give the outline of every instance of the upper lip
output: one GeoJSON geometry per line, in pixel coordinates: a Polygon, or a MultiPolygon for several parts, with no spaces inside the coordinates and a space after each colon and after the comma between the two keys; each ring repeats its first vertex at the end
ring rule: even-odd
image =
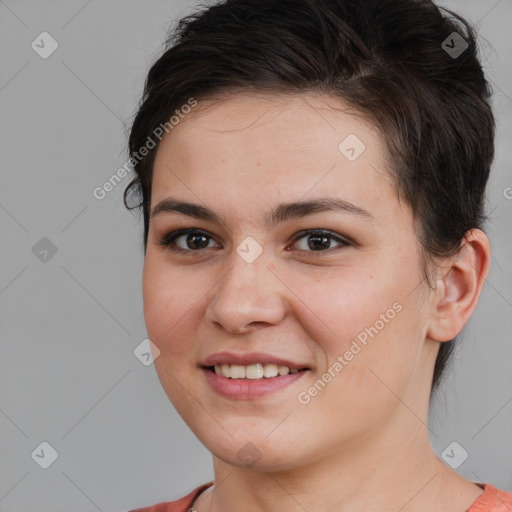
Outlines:
{"type": "Polygon", "coordinates": [[[246,366],[254,364],[275,364],[279,366],[285,366],[291,369],[299,369],[308,368],[308,365],[295,362],[276,356],[270,354],[253,352],[248,353],[219,352],[206,357],[200,365],[204,367],[210,367],[219,364],[232,364],[246,366]]]}

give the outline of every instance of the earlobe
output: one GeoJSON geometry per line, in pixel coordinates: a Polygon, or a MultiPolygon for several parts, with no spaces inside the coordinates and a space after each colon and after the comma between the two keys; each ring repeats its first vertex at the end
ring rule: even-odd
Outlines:
{"type": "Polygon", "coordinates": [[[432,311],[431,320],[427,335],[430,339],[437,341],[449,341],[459,334],[474,312],[489,270],[491,253],[487,236],[480,229],[474,229],[468,232],[458,253],[447,261],[442,275],[439,280],[437,289],[432,301],[432,311]]]}

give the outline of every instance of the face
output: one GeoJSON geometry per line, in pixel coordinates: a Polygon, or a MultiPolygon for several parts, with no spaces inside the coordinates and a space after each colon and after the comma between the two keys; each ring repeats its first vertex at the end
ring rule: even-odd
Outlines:
{"type": "Polygon", "coordinates": [[[404,415],[401,400],[426,408],[436,350],[425,340],[429,321],[428,297],[410,208],[399,201],[390,177],[385,142],[375,127],[352,112],[339,100],[318,95],[271,96],[236,95],[218,103],[201,103],[162,139],[156,156],[152,188],[150,226],[143,275],[144,314],[149,338],[161,351],[154,364],[165,392],[189,427],[214,455],[232,465],[266,469],[297,467],[337,452],[347,454],[392,426],[406,433],[417,428],[417,417],[404,415]],[[200,207],[178,207],[167,199],[200,207]],[[287,368],[300,370],[286,375],[287,368]]]}

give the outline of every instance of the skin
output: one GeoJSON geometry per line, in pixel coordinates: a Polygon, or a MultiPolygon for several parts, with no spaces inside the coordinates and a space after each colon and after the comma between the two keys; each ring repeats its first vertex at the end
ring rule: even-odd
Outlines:
{"type": "Polygon", "coordinates": [[[161,384],[180,415],[213,456],[215,485],[196,500],[193,507],[200,512],[308,510],[312,511],[430,511],[463,512],[481,495],[482,489],[445,465],[436,455],[429,440],[428,409],[434,363],[440,344],[457,336],[474,311],[489,267],[490,247],[483,231],[471,230],[460,252],[452,259],[436,260],[429,270],[435,290],[428,288],[410,206],[398,200],[387,166],[388,154],[382,137],[373,124],[350,111],[340,99],[310,93],[292,96],[250,94],[232,95],[222,101],[202,102],[161,141],[156,157],[150,208],[169,197],[210,207],[222,218],[221,224],[166,212],[151,218],[143,275],[144,314],[149,337],[161,352],[154,362],[161,384]],[[221,397],[210,388],[199,366],[206,356],[222,351],[264,352],[306,364],[311,369],[292,385],[268,396],[251,400],[235,400],[221,397]],[[367,210],[372,217],[364,218],[344,212],[325,212],[287,221],[267,230],[264,216],[280,203],[326,197],[339,197],[367,210]],[[398,303],[402,308],[353,358],[308,404],[299,403],[298,394],[310,388],[351,345],[357,336],[398,303]],[[206,249],[194,249],[183,235],[174,242],[188,253],[178,254],[157,243],[164,235],[187,226],[207,231],[206,249]],[[292,242],[291,237],[304,229],[324,229],[353,243],[344,246],[334,238],[325,249],[310,248],[311,235],[292,242]],[[337,148],[348,134],[355,134],[367,147],[355,161],[349,161],[337,148]],[[235,249],[250,235],[264,250],[252,264],[241,258],[235,249]],[[236,453],[250,441],[256,462],[242,461],[236,453]]]}

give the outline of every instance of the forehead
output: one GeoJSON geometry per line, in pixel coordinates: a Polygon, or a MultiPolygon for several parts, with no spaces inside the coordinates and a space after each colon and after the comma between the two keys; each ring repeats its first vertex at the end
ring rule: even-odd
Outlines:
{"type": "Polygon", "coordinates": [[[337,98],[315,94],[285,95],[239,94],[219,101],[201,102],[189,113],[162,139],[155,159],[151,204],[155,204],[170,195],[197,202],[203,201],[241,206],[261,204],[268,206],[279,202],[337,195],[369,209],[374,209],[397,201],[388,169],[388,155],[384,140],[375,126],[337,98]]]}

